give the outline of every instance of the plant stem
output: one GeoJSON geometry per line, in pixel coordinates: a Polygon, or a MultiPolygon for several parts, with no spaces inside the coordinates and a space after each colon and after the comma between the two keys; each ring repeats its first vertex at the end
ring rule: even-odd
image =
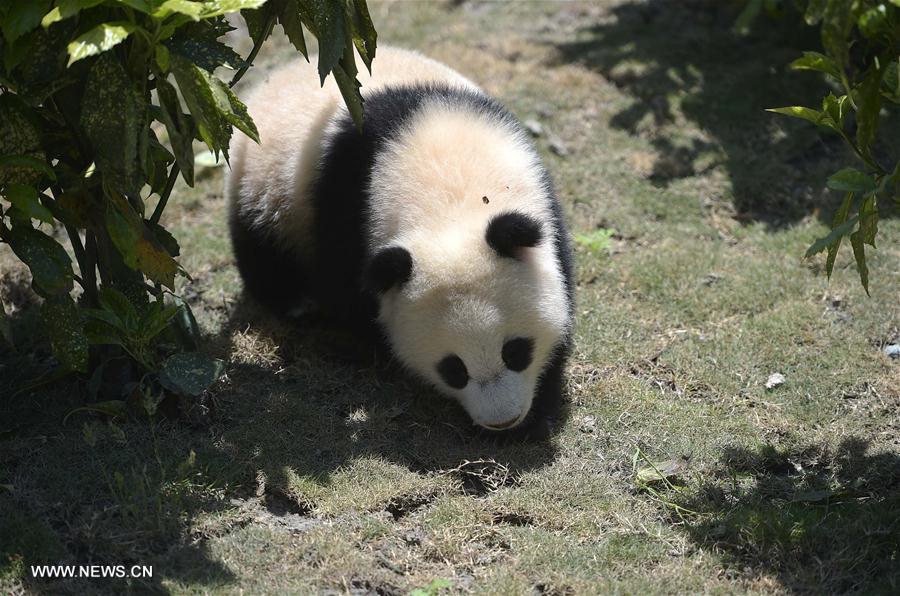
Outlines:
{"type": "MultiPolygon", "coordinates": [[[[235,74],[229,83],[229,88],[233,88],[242,78],[252,65],[262,46],[264,41],[268,38],[276,22],[276,16],[271,14],[265,25],[263,33],[258,40],[254,42],[254,46],[249,53],[244,65],[235,74]]],[[[149,220],[152,223],[158,223],[165,208],[178,177],[181,168],[174,162],[165,186],[160,195],[160,198],[149,220]]]]}

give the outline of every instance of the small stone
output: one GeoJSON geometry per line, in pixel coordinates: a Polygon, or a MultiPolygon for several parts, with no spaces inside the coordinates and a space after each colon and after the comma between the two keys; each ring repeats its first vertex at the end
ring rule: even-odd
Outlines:
{"type": "Polygon", "coordinates": [[[886,355],[892,359],[896,359],[900,358],[900,344],[890,344],[885,346],[883,350],[886,355]]]}
{"type": "Polygon", "coordinates": [[[775,388],[785,383],[786,380],[783,374],[779,373],[774,373],[769,376],[765,384],[765,388],[770,390],[775,388]]]}
{"type": "Polygon", "coordinates": [[[528,119],[523,124],[526,129],[532,136],[537,137],[541,136],[544,131],[542,124],[538,121],[533,119],[528,119]]]}
{"type": "Polygon", "coordinates": [[[596,420],[595,416],[591,415],[587,415],[583,417],[581,426],[580,428],[581,432],[587,433],[591,433],[595,432],[596,420]]]}
{"type": "Polygon", "coordinates": [[[561,157],[565,157],[569,155],[569,150],[566,146],[561,139],[554,135],[550,135],[548,139],[549,148],[551,152],[561,157]]]}

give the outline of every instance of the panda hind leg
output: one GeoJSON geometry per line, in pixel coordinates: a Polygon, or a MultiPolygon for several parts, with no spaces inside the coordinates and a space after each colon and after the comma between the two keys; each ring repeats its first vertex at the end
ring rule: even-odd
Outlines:
{"type": "Polygon", "coordinates": [[[277,315],[298,318],[312,314],[315,310],[315,305],[308,293],[308,275],[302,263],[297,257],[274,242],[265,234],[248,226],[237,217],[232,216],[230,223],[231,237],[238,268],[244,284],[245,290],[252,298],[277,315]]]}

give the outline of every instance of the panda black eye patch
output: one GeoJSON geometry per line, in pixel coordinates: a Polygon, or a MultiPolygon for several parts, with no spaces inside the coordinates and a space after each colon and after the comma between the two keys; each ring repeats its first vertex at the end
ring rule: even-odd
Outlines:
{"type": "Polygon", "coordinates": [[[462,389],[467,385],[469,378],[468,372],[466,366],[458,356],[451,355],[442,359],[437,365],[437,371],[446,384],[455,389],[462,389]]]}
{"type": "Polygon", "coordinates": [[[515,338],[506,342],[503,346],[501,356],[507,368],[515,372],[521,372],[528,368],[532,361],[533,353],[533,340],[529,338],[515,338]]]}

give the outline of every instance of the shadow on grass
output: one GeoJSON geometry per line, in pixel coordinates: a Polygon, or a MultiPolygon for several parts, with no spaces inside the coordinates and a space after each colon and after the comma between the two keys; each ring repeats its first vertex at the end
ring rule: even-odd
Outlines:
{"type": "Polygon", "coordinates": [[[253,361],[252,348],[242,363],[241,347],[232,347],[235,363],[229,371],[234,391],[229,415],[241,417],[244,423],[232,426],[231,445],[273,470],[288,465],[298,472],[326,483],[330,473],[356,458],[375,456],[425,475],[454,468],[467,461],[493,459],[516,474],[544,466],[553,460],[554,450],[550,443],[499,442],[488,434],[477,431],[461,407],[437,394],[435,390],[414,379],[376,348],[313,319],[292,325],[266,316],[247,298],[240,299],[220,337],[226,337],[249,326],[262,337],[278,346],[278,366],[261,366],[253,361]]]}
{"type": "MultiPolygon", "coordinates": [[[[112,421],[86,412],[74,415],[63,425],[65,416],[84,404],[85,383],[69,379],[13,396],[13,391],[50,366],[49,352],[38,343],[23,342],[15,353],[0,345],[1,366],[18,372],[0,381],[0,593],[11,577],[37,593],[116,593],[125,589],[165,593],[173,586],[202,591],[233,584],[237,578],[209,549],[207,538],[241,528],[259,514],[235,513],[234,498],[264,509],[262,517],[317,514],[317,495],[327,495],[335,474],[361,460],[372,459],[404,468],[398,474],[421,479],[423,487],[436,475],[455,474],[460,488],[474,498],[515,482],[520,474],[552,462],[555,451],[549,444],[498,444],[476,433],[463,411],[389,365],[372,363],[372,353],[351,339],[317,326],[301,329],[270,319],[242,298],[217,336],[208,338],[206,349],[230,361],[227,380],[205,397],[213,414],[205,417],[183,416],[178,419],[112,421]],[[130,580],[114,579],[49,580],[32,578],[28,566],[42,564],[153,566],[153,577],[130,580]],[[93,447],[85,441],[86,430],[95,436],[93,447]],[[308,495],[293,489],[298,486],[310,488],[308,495]],[[236,330],[244,342],[233,343],[236,330]]],[[[354,477],[357,491],[380,490],[364,508],[387,512],[396,519],[429,502],[434,495],[392,491],[390,467],[386,477],[354,477]]],[[[12,321],[18,338],[36,325],[32,305],[17,312],[12,321]]]]}
{"type": "Polygon", "coordinates": [[[562,61],[577,63],[596,71],[633,98],[633,104],[612,116],[611,126],[646,138],[657,152],[649,179],[661,186],[722,166],[733,188],[733,210],[740,221],[761,221],[776,227],[790,224],[818,210],[827,221],[840,196],[823,190],[826,178],[840,167],[855,165],[838,136],[820,132],[810,125],[763,111],[767,108],[789,105],[819,106],[828,89],[817,73],[791,72],[786,66],[804,51],[819,48],[818,29],[805,26],[798,16],[789,11],[781,21],[761,17],[750,34],[743,37],[731,32],[736,15],[735,4],[700,0],[681,2],[652,0],[623,4],[613,9],[614,19],[582,30],[574,41],[557,44],[562,61]]]}
{"type": "Polygon", "coordinates": [[[690,538],[698,544],[723,554],[730,568],[737,574],[751,570],[758,573],[777,577],[786,589],[800,593],[833,593],[896,594],[900,589],[900,458],[889,452],[869,453],[869,441],[851,436],[843,440],[836,449],[817,447],[787,451],[766,447],[759,450],[728,449],[713,473],[717,480],[702,485],[693,497],[679,504],[699,514],[700,522],[686,525],[690,538]]]}

